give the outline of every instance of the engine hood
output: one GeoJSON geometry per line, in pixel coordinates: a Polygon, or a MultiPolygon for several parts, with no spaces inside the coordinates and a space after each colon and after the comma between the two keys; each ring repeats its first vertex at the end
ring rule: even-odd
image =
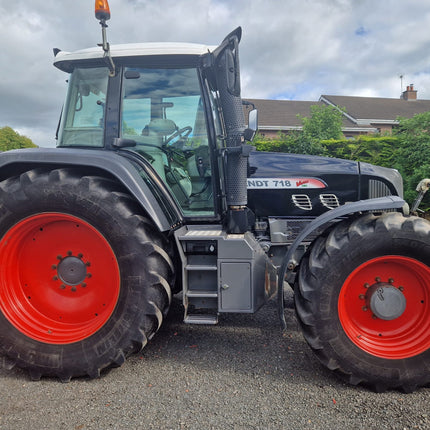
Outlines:
{"type": "Polygon", "coordinates": [[[247,184],[248,190],[248,205],[257,216],[317,216],[326,211],[345,203],[358,200],[360,195],[360,166],[358,162],[333,158],[294,154],[259,152],[255,151],[250,153],[247,184]]]}

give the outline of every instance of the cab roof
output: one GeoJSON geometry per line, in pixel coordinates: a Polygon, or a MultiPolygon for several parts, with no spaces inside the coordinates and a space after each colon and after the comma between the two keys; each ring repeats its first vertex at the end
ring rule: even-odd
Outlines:
{"type": "MultiPolygon", "coordinates": [[[[157,56],[189,56],[198,57],[208,52],[212,51],[216,47],[199,44],[189,43],[172,43],[163,42],[161,43],[142,43],[126,44],[110,45],[111,56],[115,61],[115,58],[157,56]]],[[[76,63],[89,62],[93,62],[104,58],[104,50],[100,47],[94,47],[73,52],[69,52],[58,50],[54,50],[55,54],[54,65],[61,70],[67,72],[71,72],[76,63]]]]}

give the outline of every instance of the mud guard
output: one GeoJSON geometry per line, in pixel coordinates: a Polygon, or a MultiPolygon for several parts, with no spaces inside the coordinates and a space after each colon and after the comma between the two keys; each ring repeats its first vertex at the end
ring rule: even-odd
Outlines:
{"type": "MultiPolygon", "coordinates": [[[[102,170],[120,182],[137,201],[161,232],[171,230],[182,223],[182,217],[174,202],[167,193],[163,194],[163,205],[159,202],[133,163],[117,152],[96,150],[85,150],[66,148],[57,149],[51,148],[40,148],[36,149],[25,149],[10,151],[0,154],[0,181],[10,176],[15,176],[39,166],[53,169],[66,166],[73,167],[86,167],[90,176],[92,168],[102,170]]],[[[144,165],[140,166],[147,176],[156,182],[161,182],[144,165]]]]}
{"type": "Polygon", "coordinates": [[[284,310],[284,304],[283,285],[288,270],[293,270],[297,264],[293,258],[296,251],[300,245],[313,231],[327,223],[341,217],[359,212],[380,211],[403,209],[405,214],[409,213],[409,208],[406,202],[401,198],[397,196],[388,196],[379,198],[363,200],[346,204],[329,211],[314,219],[298,236],[289,248],[283,259],[278,278],[278,311],[282,330],[286,330],[286,324],[284,310]]]}

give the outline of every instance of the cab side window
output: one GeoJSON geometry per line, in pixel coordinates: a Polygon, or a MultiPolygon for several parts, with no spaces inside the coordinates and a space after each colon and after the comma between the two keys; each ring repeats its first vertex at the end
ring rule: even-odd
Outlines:
{"type": "Polygon", "coordinates": [[[133,149],[147,160],[170,190],[180,206],[185,216],[210,216],[214,214],[214,205],[211,166],[206,123],[197,71],[193,69],[126,69],[125,74],[122,107],[122,137],[135,140],[136,145],[133,149]]]}

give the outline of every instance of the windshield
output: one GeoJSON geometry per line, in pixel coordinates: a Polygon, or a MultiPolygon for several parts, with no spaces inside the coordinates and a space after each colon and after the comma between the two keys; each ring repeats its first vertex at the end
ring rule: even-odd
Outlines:
{"type": "Polygon", "coordinates": [[[77,68],[72,72],[65,107],[60,126],[60,132],[57,146],[80,146],[103,147],[104,114],[108,79],[108,68],[95,68],[83,69],[77,68]]]}
{"type": "Polygon", "coordinates": [[[145,157],[172,193],[186,216],[209,216],[214,214],[214,207],[210,153],[205,116],[200,84],[196,69],[159,69],[127,68],[124,73],[122,106],[121,137],[134,140],[137,145],[131,149],[145,157]]]}

